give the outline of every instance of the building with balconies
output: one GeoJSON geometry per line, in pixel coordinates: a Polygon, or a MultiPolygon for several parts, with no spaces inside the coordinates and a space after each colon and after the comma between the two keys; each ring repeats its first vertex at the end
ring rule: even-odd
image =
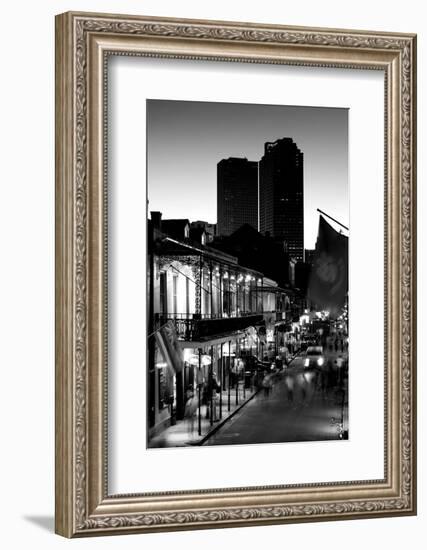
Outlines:
{"type": "Polygon", "coordinates": [[[174,223],[170,220],[162,220],[160,214],[156,212],[149,222],[148,256],[149,260],[148,309],[149,413],[149,435],[158,433],[172,421],[183,419],[186,390],[190,387],[200,392],[216,377],[221,387],[218,405],[220,418],[232,390],[237,400],[245,397],[245,392],[253,391],[253,378],[257,363],[270,355],[273,360],[275,353],[273,336],[276,324],[286,316],[286,298],[285,291],[259,271],[240,265],[237,257],[191,239],[186,223],[174,223]],[[178,364],[170,361],[159,336],[164,326],[172,326],[173,338],[177,340],[179,357],[178,364]],[[173,227],[173,236],[166,233],[173,227]]]}

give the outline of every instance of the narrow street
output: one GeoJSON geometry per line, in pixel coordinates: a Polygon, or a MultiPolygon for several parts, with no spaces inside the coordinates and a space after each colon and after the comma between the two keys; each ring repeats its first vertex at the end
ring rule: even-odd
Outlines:
{"type": "Polygon", "coordinates": [[[342,433],[348,430],[347,421],[347,399],[343,390],[329,389],[324,392],[314,387],[314,382],[305,380],[301,359],[297,359],[286,372],[281,374],[268,395],[261,391],[211,436],[204,444],[209,445],[220,445],[301,441],[336,440],[346,438],[348,433],[342,433]],[[293,391],[289,391],[290,386],[293,391]]]}

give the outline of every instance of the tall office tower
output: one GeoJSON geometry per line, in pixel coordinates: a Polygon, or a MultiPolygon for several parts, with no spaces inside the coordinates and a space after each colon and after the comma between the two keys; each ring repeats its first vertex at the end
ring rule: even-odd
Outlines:
{"type": "Polygon", "coordinates": [[[264,153],[259,165],[260,232],[286,241],[289,255],[299,261],[303,261],[304,253],[304,211],[303,188],[303,154],[291,138],[283,138],[273,142],[266,142],[264,153]]]}
{"type": "Polygon", "coordinates": [[[228,236],[245,224],[251,225],[254,229],[258,230],[258,163],[249,160],[245,158],[228,158],[220,161],[217,166],[217,235],[222,236],[228,236]]]}
{"type": "Polygon", "coordinates": [[[305,257],[304,259],[305,263],[312,265],[313,263],[315,251],[315,249],[305,249],[305,257]]]}

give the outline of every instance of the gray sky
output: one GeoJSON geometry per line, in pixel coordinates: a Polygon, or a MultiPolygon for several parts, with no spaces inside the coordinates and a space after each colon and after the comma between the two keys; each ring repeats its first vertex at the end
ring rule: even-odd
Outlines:
{"type": "Polygon", "coordinates": [[[147,100],[148,191],[149,210],[160,210],[165,218],[186,218],[216,223],[216,166],[221,159],[231,157],[245,157],[253,161],[259,161],[263,153],[265,142],[291,136],[304,154],[304,218],[305,248],[314,248],[318,224],[318,215],[316,208],[323,210],[347,226],[349,221],[348,184],[348,110],[326,108],[175,101],[147,100]]]}

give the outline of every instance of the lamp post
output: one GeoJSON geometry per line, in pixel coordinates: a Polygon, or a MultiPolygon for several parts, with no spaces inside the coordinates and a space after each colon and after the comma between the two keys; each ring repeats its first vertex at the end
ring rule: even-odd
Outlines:
{"type": "Polygon", "coordinates": [[[219,275],[219,298],[218,311],[219,317],[223,317],[223,274],[222,269],[220,266],[219,275]]]}
{"type": "Polygon", "coordinates": [[[223,354],[223,343],[221,343],[220,348],[220,363],[221,367],[220,374],[220,391],[219,412],[219,419],[222,419],[222,401],[223,381],[224,375],[223,354]]]}
{"type": "Polygon", "coordinates": [[[209,388],[210,398],[210,423],[211,427],[213,425],[214,407],[214,398],[213,377],[213,346],[211,346],[210,351],[211,360],[210,369],[209,383],[210,389],[209,388]]]}
{"type": "Polygon", "coordinates": [[[209,281],[210,301],[210,317],[213,318],[213,282],[212,263],[210,263],[209,268],[209,281]]]}
{"type": "Polygon", "coordinates": [[[201,436],[201,360],[202,350],[200,347],[198,350],[199,357],[198,355],[198,385],[197,383],[198,389],[198,435],[201,436]]]}
{"type": "Polygon", "coordinates": [[[239,315],[239,277],[237,274],[236,279],[236,317],[240,316],[239,315]]]}
{"type": "Polygon", "coordinates": [[[229,345],[228,364],[228,412],[230,412],[231,408],[231,400],[230,402],[231,394],[231,341],[229,341],[229,345]]]}
{"type": "Polygon", "coordinates": [[[236,390],[235,397],[235,401],[236,407],[238,404],[238,395],[239,379],[238,372],[236,366],[236,357],[234,357],[233,360],[233,365],[235,372],[235,380],[236,390]]]}

